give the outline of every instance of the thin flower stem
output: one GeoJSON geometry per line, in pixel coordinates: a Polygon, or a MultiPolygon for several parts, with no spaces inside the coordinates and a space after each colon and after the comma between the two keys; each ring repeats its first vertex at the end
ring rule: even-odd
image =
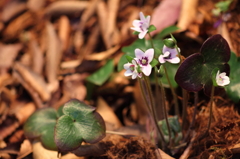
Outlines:
{"type": "MultiPolygon", "coordinates": [[[[163,101],[164,99],[162,96],[162,95],[160,91],[158,79],[158,75],[156,74],[158,74],[158,70],[156,66],[155,65],[154,70],[155,86],[155,95],[156,97],[160,97],[161,95],[161,99],[159,100],[163,101]]],[[[163,106],[159,101],[158,103],[159,99],[157,98],[155,98],[156,109],[157,108],[161,108],[158,113],[159,113],[158,120],[163,120],[164,118],[164,112],[162,110],[162,106],[163,106]]]]}
{"type": "Polygon", "coordinates": [[[210,110],[208,111],[210,111],[208,124],[206,132],[207,131],[208,132],[210,128],[212,119],[213,113],[212,109],[213,105],[214,92],[215,88],[213,85],[212,87],[210,101],[210,110]]]}
{"type": "Polygon", "coordinates": [[[168,119],[168,115],[165,101],[165,97],[166,97],[164,88],[162,84],[161,80],[159,80],[159,85],[161,89],[162,101],[162,105],[164,106],[162,106],[164,114],[164,116],[166,123],[169,134],[169,140],[171,146],[171,130],[170,125],[168,119]]]}
{"type": "Polygon", "coordinates": [[[151,35],[148,31],[148,34],[150,38],[150,43],[151,41],[152,48],[154,48],[153,40],[151,35]]]}
{"type": "MultiPolygon", "coordinates": [[[[157,120],[155,115],[153,114],[155,114],[151,109],[151,107],[144,93],[145,92],[143,86],[141,79],[139,79],[141,91],[147,106],[149,113],[152,115],[155,126],[158,131],[159,132],[161,141],[162,141],[163,147],[164,148],[166,144],[166,142],[164,138],[164,136],[157,123],[157,120]]],[[[149,97],[149,98],[153,98],[149,96],[151,96],[149,92],[148,93],[149,97]]],[[[144,80],[145,84],[146,84],[145,78],[144,80]]],[[[148,87],[147,89],[147,91],[148,91],[148,87]]],[[[145,86],[147,87],[149,86],[145,86]]],[[[149,100],[151,101],[151,99],[149,100]]],[[[149,102],[151,103],[153,102],[149,102]]]]}
{"type": "Polygon", "coordinates": [[[170,81],[166,67],[163,65],[163,66],[166,76],[168,82],[172,93],[175,105],[175,112],[178,117],[180,117],[179,109],[178,100],[177,96],[172,85],[170,81]]]}
{"type": "Polygon", "coordinates": [[[210,114],[209,112],[209,118],[207,128],[203,135],[202,136],[201,138],[200,136],[200,140],[204,138],[209,132],[211,125],[213,113],[212,110],[213,104],[214,92],[215,88],[216,87],[212,86],[210,100],[210,106],[209,110],[210,114]]]}
{"type": "MultiPolygon", "coordinates": [[[[187,92],[186,90],[182,88],[183,99],[182,104],[183,105],[182,108],[182,129],[183,131],[186,121],[187,109],[187,105],[188,97],[187,92]]],[[[176,45],[175,48],[177,50],[179,58],[180,58],[180,64],[182,64],[182,62],[183,62],[181,53],[176,45]]]]}
{"type": "Polygon", "coordinates": [[[195,123],[196,119],[197,110],[198,98],[198,92],[194,92],[194,109],[193,118],[191,123],[189,127],[186,135],[184,139],[184,142],[186,142],[190,134],[190,133],[194,128],[195,123]]]}

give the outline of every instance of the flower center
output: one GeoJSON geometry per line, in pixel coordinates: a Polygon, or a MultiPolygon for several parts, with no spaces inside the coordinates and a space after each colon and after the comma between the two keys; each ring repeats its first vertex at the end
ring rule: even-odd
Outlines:
{"type": "Polygon", "coordinates": [[[139,59],[139,63],[144,66],[148,65],[148,58],[146,57],[142,57],[142,59],[139,59]]]}
{"type": "Polygon", "coordinates": [[[162,58],[167,59],[171,59],[171,53],[169,53],[169,55],[162,58]]]}
{"type": "Polygon", "coordinates": [[[132,65],[128,68],[130,68],[131,72],[134,72],[135,68],[135,67],[136,66],[132,65]]]}
{"type": "Polygon", "coordinates": [[[145,31],[147,28],[147,23],[146,23],[142,21],[139,22],[139,29],[140,27],[141,31],[145,31]]]}

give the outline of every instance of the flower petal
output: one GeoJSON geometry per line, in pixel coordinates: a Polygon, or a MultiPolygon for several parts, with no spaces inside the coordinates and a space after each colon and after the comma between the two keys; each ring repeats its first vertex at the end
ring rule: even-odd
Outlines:
{"type": "Polygon", "coordinates": [[[137,59],[136,61],[138,61],[138,59],[142,59],[143,56],[144,58],[144,52],[141,50],[137,48],[136,50],[135,48],[135,55],[137,59]]]}
{"type": "Polygon", "coordinates": [[[133,75],[133,72],[129,69],[125,71],[127,72],[124,73],[125,76],[129,76],[133,75]]]}
{"type": "Polygon", "coordinates": [[[145,56],[148,57],[148,63],[149,63],[153,60],[154,54],[154,49],[151,48],[151,49],[146,50],[145,52],[145,56]]]}
{"type": "Polygon", "coordinates": [[[168,51],[164,52],[164,53],[163,57],[167,57],[171,54],[169,53],[171,52],[168,51]]]}
{"type": "Polygon", "coordinates": [[[171,63],[176,64],[180,62],[180,58],[179,57],[175,57],[171,59],[167,59],[167,61],[171,63]]]}
{"type": "Polygon", "coordinates": [[[139,75],[138,74],[137,72],[133,72],[132,77],[132,79],[137,79],[135,78],[139,75]]]}
{"type": "Polygon", "coordinates": [[[140,33],[138,35],[139,39],[143,39],[146,34],[147,34],[148,30],[144,30],[146,31],[140,31],[140,33]]]}
{"type": "Polygon", "coordinates": [[[143,13],[144,12],[140,12],[139,14],[140,18],[141,21],[145,21],[145,17],[143,13]]]}
{"type": "Polygon", "coordinates": [[[147,76],[149,76],[151,74],[152,68],[150,64],[149,65],[142,67],[142,72],[147,76]]]}
{"type": "Polygon", "coordinates": [[[124,66],[124,69],[128,70],[126,69],[130,69],[128,68],[133,64],[129,63],[125,63],[127,64],[124,64],[123,68],[124,66]]]}
{"type": "Polygon", "coordinates": [[[163,55],[160,55],[158,60],[159,60],[160,63],[165,63],[166,62],[163,55]]]}

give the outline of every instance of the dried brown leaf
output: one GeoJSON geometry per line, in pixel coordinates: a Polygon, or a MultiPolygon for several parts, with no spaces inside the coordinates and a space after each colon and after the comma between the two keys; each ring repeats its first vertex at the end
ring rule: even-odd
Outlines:
{"type": "Polygon", "coordinates": [[[9,3],[3,7],[3,9],[1,15],[1,20],[6,23],[7,22],[14,18],[17,15],[27,9],[26,3],[25,3],[18,1],[9,1],[9,3]]]}
{"type": "Polygon", "coordinates": [[[59,22],[59,33],[58,31],[59,37],[60,39],[62,44],[63,50],[64,52],[68,47],[70,39],[70,33],[71,29],[70,22],[67,16],[64,15],[60,17],[59,22]]]}
{"type": "Polygon", "coordinates": [[[121,46],[117,45],[116,46],[111,48],[107,50],[102,52],[96,53],[89,55],[88,55],[84,58],[87,60],[95,60],[99,61],[107,59],[108,57],[115,53],[116,53],[116,52],[120,47],[121,46]]]}
{"type": "Polygon", "coordinates": [[[180,15],[179,20],[177,25],[180,29],[180,31],[182,31],[186,30],[191,23],[192,23],[195,18],[197,11],[198,0],[182,0],[182,6],[180,15]]]}
{"type": "Polygon", "coordinates": [[[32,151],[32,146],[29,140],[27,139],[25,139],[21,145],[20,151],[18,155],[17,159],[21,159],[25,157],[31,153],[32,151]]]}
{"type": "Polygon", "coordinates": [[[58,72],[59,67],[62,56],[62,50],[61,43],[58,36],[57,36],[56,32],[52,23],[48,22],[46,25],[47,37],[47,42],[46,40],[47,45],[46,60],[46,73],[47,79],[49,83],[49,89],[51,92],[55,92],[58,88],[59,87],[59,83],[57,78],[58,72]]]}
{"type": "Polygon", "coordinates": [[[15,103],[16,107],[15,106],[14,110],[11,110],[12,113],[14,113],[20,124],[24,124],[25,122],[32,113],[36,110],[36,105],[35,107],[34,103],[30,102],[32,103],[27,103],[23,105],[15,103]]]}
{"type": "Polygon", "coordinates": [[[22,14],[9,23],[9,24],[5,29],[3,33],[3,36],[5,40],[9,40],[18,38],[19,34],[23,32],[22,31],[31,26],[34,26],[37,22],[37,18],[35,13],[33,12],[26,12],[22,14]]]}
{"type": "Polygon", "coordinates": [[[39,94],[43,101],[48,101],[50,98],[50,93],[47,88],[47,85],[42,77],[38,74],[37,74],[31,70],[27,67],[18,62],[16,62],[14,66],[14,69],[19,72],[23,79],[39,94]]]}
{"type": "Polygon", "coordinates": [[[23,47],[22,44],[18,43],[16,44],[10,44],[6,45],[4,44],[0,44],[0,68],[8,68],[12,66],[14,61],[17,56],[19,52],[22,48],[23,47]]]}
{"type": "Polygon", "coordinates": [[[40,142],[37,142],[33,144],[33,149],[32,147],[33,154],[33,158],[36,159],[59,159],[58,157],[58,153],[57,151],[53,151],[45,149],[40,142]]]}
{"type": "Polygon", "coordinates": [[[27,7],[32,11],[38,11],[43,8],[46,4],[47,0],[28,0],[27,3],[27,7]]]}
{"type": "Polygon", "coordinates": [[[44,63],[44,59],[43,55],[44,56],[42,51],[39,46],[37,42],[34,38],[32,38],[29,44],[31,46],[29,47],[31,52],[32,58],[31,56],[32,60],[31,59],[32,63],[32,70],[38,74],[41,74],[43,70],[44,63]]]}
{"type": "Polygon", "coordinates": [[[82,10],[87,8],[89,4],[89,2],[87,1],[76,1],[71,0],[67,1],[56,1],[51,4],[46,8],[45,13],[47,15],[53,16],[54,15],[72,14],[76,14],[77,12],[81,12],[82,10]]]}
{"type": "MultiPolygon", "coordinates": [[[[105,121],[113,125],[112,129],[113,128],[115,130],[121,127],[122,125],[120,121],[116,115],[113,110],[106,102],[103,98],[99,97],[97,100],[97,109],[96,111],[103,117],[104,121],[105,121]]],[[[107,129],[109,130],[108,127],[107,129]]]]}
{"type": "Polygon", "coordinates": [[[180,12],[182,0],[163,0],[165,1],[161,1],[161,3],[155,8],[151,18],[151,24],[152,24],[157,28],[155,31],[151,32],[151,34],[155,34],[159,32],[163,29],[171,25],[172,25],[178,20],[180,12]]]}

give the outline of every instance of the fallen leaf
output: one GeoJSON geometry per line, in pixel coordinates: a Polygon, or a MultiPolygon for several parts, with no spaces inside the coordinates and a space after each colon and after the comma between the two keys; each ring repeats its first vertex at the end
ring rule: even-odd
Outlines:
{"type": "MultiPolygon", "coordinates": [[[[115,130],[121,127],[122,127],[122,125],[118,118],[111,107],[110,107],[102,97],[99,97],[97,100],[97,109],[96,111],[103,117],[104,121],[109,123],[113,125],[112,129],[113,128],[115,130]]],[[[107,128],[109,131],[108,127],[107,128]]]]}
{"type": "Polygon", "coordinates": [[[153,24],[156,28],[156,30],[150,33],[153,35],[159,32],[163,29],[171,25],[172,25],[178,20],[181,8],[181,6],[182,0],[163,0],[154,10],[151,19],[151,24],[153,24]]]}
{"type": "Polygon", "coordinates": [[[182,6],[180,15],[179,20],[177,25],[180,29],[177,31],[182,31],[186,30],[191,23],[192,23],[195,18],[197,11],[198,0],[182,0],[182,6]]]}

